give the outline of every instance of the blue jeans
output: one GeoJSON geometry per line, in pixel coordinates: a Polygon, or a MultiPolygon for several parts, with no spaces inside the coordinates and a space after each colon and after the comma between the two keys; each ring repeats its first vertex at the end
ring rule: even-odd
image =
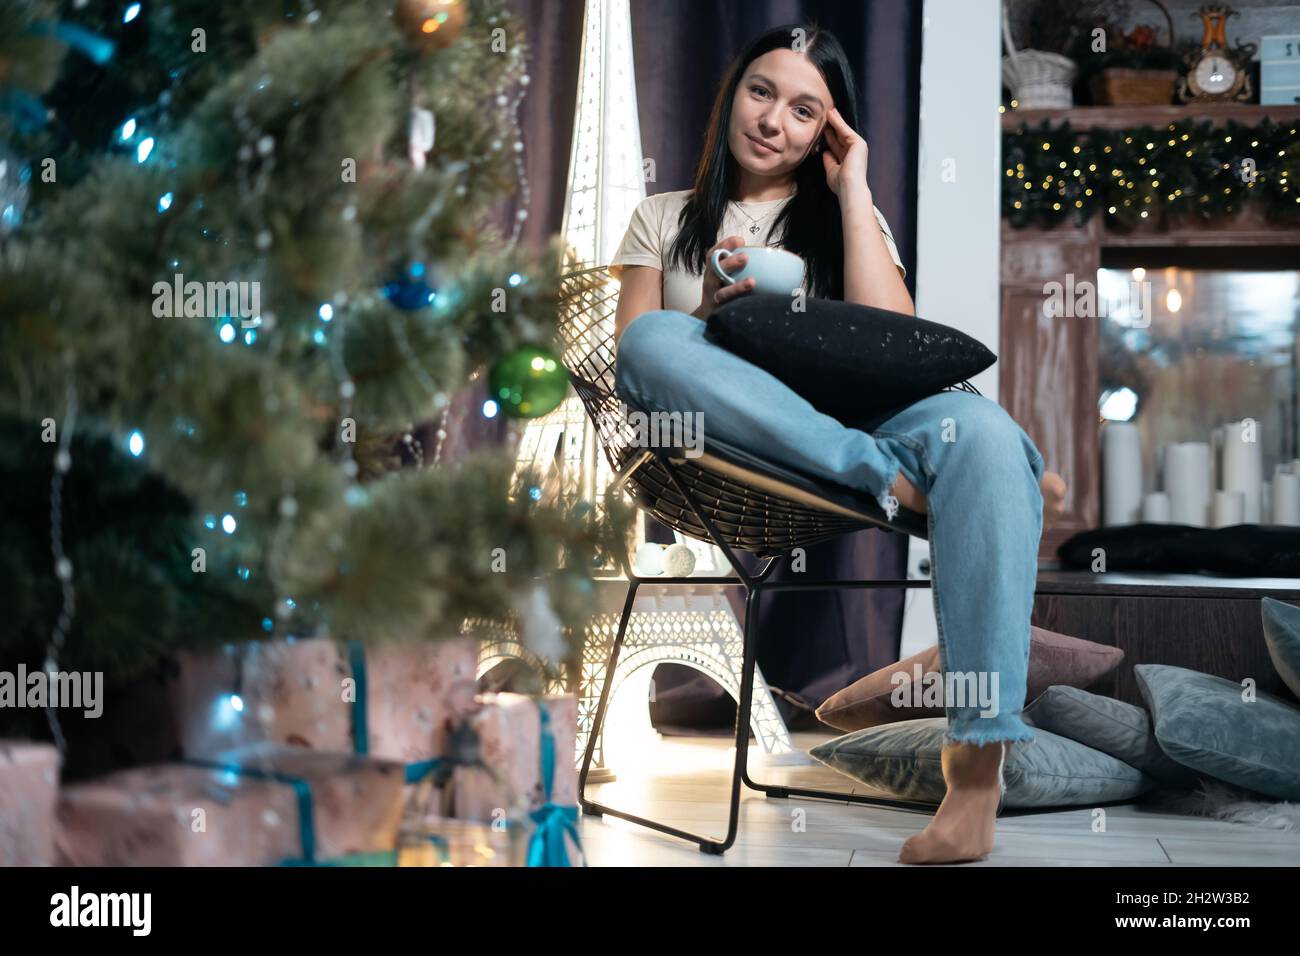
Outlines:
{"type": "Polygon", "coordinates": [[[893,520],[899,503],[888,492],[900,470],[927,498],[932,590],[945,692],[941,698],[948,720],[946,742],[1032,741],[1036,734],[1023,720],[1030,641],[1030,624],[1042,523],[1042,456],[1027,435],[999,404],[970,392],[944,391],[911,404],[868,434],[821,412],[771,374],[705,339],[705,322],[681,311],[661,310],[638,315],[620,338],[616,367],[616,390],[627,403],[649,412],[701,413],[705,438],[710,435],[797,470],[870,493],[893,520]]]}

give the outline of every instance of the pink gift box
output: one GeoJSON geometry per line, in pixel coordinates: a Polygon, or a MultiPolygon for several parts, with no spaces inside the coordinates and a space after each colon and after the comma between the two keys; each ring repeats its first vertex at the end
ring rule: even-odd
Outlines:
{"type": "Polygon", "coordinates": [[[541,773],[540,724],[539,702],[547,711],[555,744],[555,760],[550,802],[566,806],[577,803],[577,770],[575,761],[577,717],[577,701],[574,695],[532,696],[513,693],[478,694],[479,710],[468,719],[479,736],[480,761],[494,771],[499,782],[493,782],[491,775],[479,768],[456,768],[452,782],[454,795],[453,814],[457,818],[490,821],[513,804],[524,813],[537,809],[545,802],[541,773]]]}
{"type": "Polygon", "coordinates": [[[297,788],[287,782],[261,778],[256,774],[272,772],[304,780],[310,785],[315,854],[318,860],[394,849],[403,811],[404,771],[400,763],[352,755],[261,745],[236,754],[241,772],[182,764],[157,765],[120,772],[63,789],[59,802],[58,858],[63,866],[244,866],[273,865],[303,856],[297,788]]]}
{"type": "MultiPolygon", "coordinates": [[[[327,638],[245,643],[207,652],[178,652],[179,671],[170,688],[183,754],[188,758],[206,758],[258,743],[288,744],[315,750],[353,751],[353,709],[360,690],[348,646],[327,638]]],[[[368,755],[409,762],[440,755],[445,745],[447,720],[455,711],[471,709],[476,679],[478,640],[470,635],[445,640],[380,642],[364,648],[368,755]]]]}
{"type": "Polygon", "coordinates": [[[474,710],[479,643],[476,637],[464,636],[448,640],[394,643],[385,642],[369,647],[366,654],[368,696],[369,752],[373,755],[406,762],[422,761],[444,753],[450,720],[474,710]]]}
{"type": "Polygon", "coordinates": [[[58,750],[52,745],[19,740],[0,740],[0,866],[47,866],[53,864],[60,763],[58,750]]]}

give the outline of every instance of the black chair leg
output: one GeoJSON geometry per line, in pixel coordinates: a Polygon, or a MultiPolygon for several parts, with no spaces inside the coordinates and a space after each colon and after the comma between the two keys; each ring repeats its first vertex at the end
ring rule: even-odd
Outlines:
{"type": "MultiPolygon", "coordinates": [[[[764,793],[770,798],[787,798],[794,795],[902,809],[932,815],[936,809],[933,805],[919,802],[870,797],[837,791],[809,789],[770,784],[755,781],[749,776],[747,761],[753,683],[756,666],[756,642],[754,631],[756,626],[758,597],[764,589],[762,581],[756,581],[746,599],[746,617],[743,629],[745,653],[744,657],[741,698],[738,711],[736,777],[733,781],[733,808],[737,802],[741,782],[751,789],[764,793]]],[[[726,846],[730,846],[735,837],[733,809],[733,827],[728,833],[726,846]]]]}
{"type": "Polygon", "coordinates": [[[596,816],[600,816],[603,808],[584,799],[585,787],[594,753],[595,745],[601,733],[609,699],[613,677],[640,581],[633,576],[630,581],[614,642],[607,663],[595,717],[589,733],[579,777],[578,800],[584,812],[596,816]]]}
{"type": "MultiPolygon", "coordinates": [[[[578,801],[584,813],[593,816],[612,815],[698,844],[703,852],[720,854],[732,845],[737,830],[740,781],[746,747],[738,745],[737,760],[733,774],[730,819],[727,839],[723,841],[685,831],[586,799],[585,787],[597,739],[601,732],[607,711],[612,683],[639,582],[635,577],[630,584],[613,646],[605,671],[605,677],[594,721],[590,731],[579,776],[578,801]]],[[[752,676],[753,663],[752,659],[753,649],[746,641],[745,668],[752,676]]],[[[749,694],[742,692],[744,707],[748,709],[749,694]]],[[[747,745],[748,730],[747,719],[743,725],[747,745]]]]}
{"type": "Polygon", "coordinates": [[[640,581],[634,577],[630,582],[614,643],[605,670],[605,675],[594,721],[589,733],[579,777],[578,800],[584,814],[596,817],[608,814],[697,844],[702,852],[720,855],[733,845],[738,833],[741,783],[774,799],[793,795],[906,809],[932,815],[935,808],[929,804],[867,797],[836,791],[825,791],[754,782],[749,776],[747,765],[756,660],[755,624],[759,594],[764,590],[760,581],[753,581],[753,587],[743,581],[731,582],[746,585],[746,612],[743,630],[743,654],[740,698],[737,710],[734,763],[728,805],[728,822],[725,837],[719,839],[686,831],[587,799],[585,790],[596,742],[601,733],[608,708],[613,679],[640,581]]]}

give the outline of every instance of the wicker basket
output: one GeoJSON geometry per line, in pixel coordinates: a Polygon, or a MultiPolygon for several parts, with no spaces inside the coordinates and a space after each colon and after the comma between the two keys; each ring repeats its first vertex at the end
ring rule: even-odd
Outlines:
{"type": "Polygon", "coordinates": [[[1130,106],[1146,105],[1165,105],[1173,102],[1174,90],[1178,74],[1176,70],[1158,70],[1109,67],[1089,77],[1089,85],[1094,104],[1103,105],[1130,106]]]}
{"type": "Polygon", "coordinates": [[[1075,62],[1064,55],[1034,50],[1014,51],[1002,58],[1003,83],[1010,89],[1019,109],[1068,108],[1073,105],[1072,87],[1077,71],[1075,62]]]}

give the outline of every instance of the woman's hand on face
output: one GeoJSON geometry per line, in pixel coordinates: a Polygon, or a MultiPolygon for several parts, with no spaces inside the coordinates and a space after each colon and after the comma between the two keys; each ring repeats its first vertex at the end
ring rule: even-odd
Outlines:
{"type": "Polygon", "coordinates": [[[828,122],[824,129],[825,147],[822,152],[828,187],[842,201],[845,197],[844,187],[867,189],[868,147],[866,141],[850,128],[837,109],[832,108],[828,116],[828,122]]]}
{"type": "MultiPolygon", "coordinates": [[[[706,255],[706,263],[704,268],[702,298],[696,314],[701,318],[707,317],[715,308],[741,295],[752,292],[755,282],[751,277],[732,284],[725,283],[714,271],[711,264],[713,253],[719,249],[735,250],[745,245],[744,240],[739,236],[728,236],[710,249],[706,255]]],[[[748,260],[744,253],[733,254],[722,259],[720,264],[723,270],[731,274],[743,268],[748,260]]]]}

